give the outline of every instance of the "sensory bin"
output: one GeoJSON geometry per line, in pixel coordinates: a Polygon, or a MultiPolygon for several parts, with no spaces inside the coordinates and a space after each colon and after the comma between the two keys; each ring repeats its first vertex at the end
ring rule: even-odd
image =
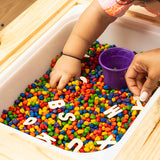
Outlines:
{"type": "Polygon", "coordinates": [[[52,59],[51,66],[43,75],[43,76],[28,85],[24,92],[19,95],[12,106],[10,106],[8,110],[4,109],[1,115],[0,122],[27,134],[45,141],[62,149],[77,152],[94,152],[108,148],[120,141],[123,136],[139,114],[140,110],[132,110],[132,107],[137,105],[136,101],[127,87],[120,90],[111,89],[111,88],[103,83],[103,74],[101,66],[99,64],[98,59],[101,52],[111,47],[115,47],[115,45],[101,44],[96,40],[91,46],[87,53],[88,57],[84,57],[81,64],[81,75],[87,79],[87,83],[77,79],[72,79],[62,91],[58,91],[57,89],[52,89],[49,84],[50,79],[49,75],[57,60],[59,59],[60,55],[59,55],[54,59],[52,59]],[[58,108],[51,108],[48,103],[58,100],[63,100],[65,104],[58,108]],[[77,144],[73,145],[73,147],[66,147],[75,139],[80,141],[81,145],[80,149],[76,150],[77,144]],[[105,111],[110,109],[114,106],[117,106],[119,111],[113,115],[109,113],[105,114],[105,111]],[[111,143],[102,146],[101,142],[107,140],[108,137],[110,139],[111,143]],[[47,135],[49,137],[49,141],[42,137],[47,135]],[[65,120],[63,119],[68,114],[69,116],[65,120]],[[62,113],[63,118],[59,118],[62,113]]]}

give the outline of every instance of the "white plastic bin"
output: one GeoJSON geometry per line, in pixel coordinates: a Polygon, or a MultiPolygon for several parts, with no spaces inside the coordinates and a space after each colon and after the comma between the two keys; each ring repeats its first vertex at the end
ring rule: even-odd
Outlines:
{"type": "MultiPolygon", "coordinates": [[[[41,77],[45,73],[49,67],[52,59],[61,52],[64,45],[75,23],[86,6],[75,6],[60,20],[47,32],[33,45],[11,65],[7,69],[7,70],[0,75],[0,113],[3,109],[7,109],[11,104],[12,106],[14,101],[19,95],[19,93],[23,92],[27,85],[33,82],[37,78],[41,77]]],[[[143,51],[159,47],[160,32],[160,28],[139,20],[124,16],[117,20],[107,28],[105,32],[100,36],[98,40],[102,43],[116,44],[116,46],[120,47],[124,47],[129,49],[133,51],[143,51]]],[[[141,112],[132,125],[127,131],[120,141],[115,145],[107,149],[100,151],[92,153],[73,153],[69,151],[66,151],[54,146],[48,146],[52,149],[75,158],[75,159],[96,160],[110,160],[114,159],[120,150],[125,144],[128,139],[142,120],[147,113],[151,108],[160,95],[160,88],[154,94],[146,105],[144,110],[141,112]]],[[[14,132],[22,135],[28,138],[32,137],[21,132],[0,123],[0,127],[4,127],[10,129],[14,132]]],[[[37,143],[44,145],[45,142],[42,142],[41,140],[34,138],[37,143]]]]}

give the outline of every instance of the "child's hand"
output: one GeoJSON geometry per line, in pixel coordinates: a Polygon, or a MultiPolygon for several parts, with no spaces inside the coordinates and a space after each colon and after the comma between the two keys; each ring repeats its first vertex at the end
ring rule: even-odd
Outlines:
{"type": "Polygon", "coordinates": [[[73,57],[69,57],[64,55],[65,56],[61,56],[59,60],[57,62],[52,71],[50,75],[50,84],[52,88],[56,87],[57,83],[58,85],[58,89],[61,90],[62,90],[69,81],[71,78],[76,77],[74,78],[79,78],[81,73],[81,64],[80,60],[72,58],[73,57]]]}
{"type": "MultiPolygon", "coordinates": [[[[75,56],[73,57],[83,58],[84,55],[89,48],[92,43],[101,35],[109,24],[116,20],[116,17],[111,16],[105,13],[105,12],[101,7],[98,1],[99,0],[94,0],[89,6],[83,13],[75,25],[70,36],[69,37],[63,49],[63,52],[70,55],[75,56]]],[[[55,88],[58,82],[58,90],[62,90],[72,77],[79,78],[79,77],[81,73],[81,63],[79,60],[63,55],[57,62],[53,70],[50,75],[50,83],[51,87],[55,88]]]]}
{"type": "Polygon", "coordinates": [[[157,84],[157,83],[160,78],[160,47],[159,49],[155,49],[150,51],[143,52],[136,55],[135,56],[126,74],[126,81],[131,92],[137,96],[140,96],[140,100],[142,101],[146,101],[151,94],[157,84]]]}

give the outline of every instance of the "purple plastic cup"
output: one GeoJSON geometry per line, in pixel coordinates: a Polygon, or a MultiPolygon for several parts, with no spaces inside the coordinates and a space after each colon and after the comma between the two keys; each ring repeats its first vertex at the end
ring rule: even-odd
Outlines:
{"type": "Polygon", "coordinates": [[[105,84],[109,86],[113,89],[119,89],[126,88],[127,86],[125,79],[125,74],[134,57],[135,54],[131,51],[127,49],[119,47],[113,47],[115,48],[110,48],[102,52],[99,57],[99,62],[102,67],[104,78],[104,80],[105,84]]]}

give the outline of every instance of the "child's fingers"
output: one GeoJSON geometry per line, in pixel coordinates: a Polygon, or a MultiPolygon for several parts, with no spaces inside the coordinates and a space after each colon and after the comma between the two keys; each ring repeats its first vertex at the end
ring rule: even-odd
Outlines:
{"type": "Polygon", "coordinates": [[[72,77],[73,76],[65,75],[64,76],[63,75],[59,81],[58,88],[58,90],[62,90],[66,85],[72,77]]]}
{"type": "Polygon", "coordinates": [[[52,74],[53,72],[50,74],[50,84],[51,88],[55,88],[57,84],[61,77],[61,75],[59,75],[53,74],[55,75],[52,74]]]}

